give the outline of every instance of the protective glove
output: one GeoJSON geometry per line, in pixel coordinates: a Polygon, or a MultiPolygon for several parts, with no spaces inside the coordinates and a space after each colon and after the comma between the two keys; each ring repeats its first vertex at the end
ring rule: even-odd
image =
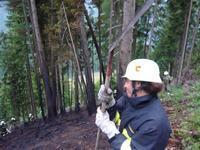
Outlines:
{"type": "Polygon", "coordinates": [[[106,134],[109,139],[110,139],[115,136],[115,135],[120,133],[118,129],[116,127],[113,121],[110,121],[108,112],[107,111],[103,112],[101,110],[99,106],[97,110],[95,125],[96,124],[102,131],[102,132],[106,134]]]}
{"type": "Polygon", "coordinates": [[[114,106],[115,102],[115,99],[114,99],[112,90],[109,88],[106,90],[105,85],[101,85],[101,86],[98,93],[98,99],[100,102],[101,104],[102,102],[105,103],[106,109],[110,108],[110,107],[114,106]]]}

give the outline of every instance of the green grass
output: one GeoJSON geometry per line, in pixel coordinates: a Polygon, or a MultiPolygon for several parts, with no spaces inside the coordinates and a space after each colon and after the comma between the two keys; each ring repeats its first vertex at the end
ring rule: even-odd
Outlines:
{"type": "Polygon", "coordinates": [[[192,135],[188,136],[187,134],[183,135],[183,144],[186,149],[197,150],[199,150],[200,148],[200,112],[200,82],[195,82],[190,88],[190,89],[189,93],[187,97],[190,101],[187,108],[188,112],[188,116],[186,121],[181,124],[182,128],[183,128],[188,131],[191,131],[192,133],[192,135]]]}
{"type": "Polygon", "coordinates": [[[170,120],[175,122],[177,120],[181,121],[180,126],[180,131],[175,134],[182,139],[182,144],[184,149],[189,150],[199,150],[200,148],[200,97],[200,82],[195,82],[186,87],[180,86],[175,86],[171,87],[171,89],[169,93],[165,92],[161,93],[160,98],[161,96],[162,101],[165,101],[170,102],[174,109],[175,110],[173,114],[170,114],[171,119],[170,120]]]}
{"type": "Polygon", "coordinates": [[[170,93],[164,92],[163,91],[160,95],[162,101],[166,101],[171,103],[172,106],[175,110],[174,114],[169,114],[172,115],[174,116],[170,118],[172,118],[174,122],[176,120],[173,119],[181,120],[180,128],[180,132],[177,133],[177,137],[178,135],[182,140],[182,144],[184,149],[189,150],[199,150],[200,148],[200,97],[200,82],[198,81],[199,82],[192,83],[185,89],[187,87],[179,86],[175,86],[171,87],[170,93]],[[186,94],[185,90],[186,91],[188,92],[186,94]]]}

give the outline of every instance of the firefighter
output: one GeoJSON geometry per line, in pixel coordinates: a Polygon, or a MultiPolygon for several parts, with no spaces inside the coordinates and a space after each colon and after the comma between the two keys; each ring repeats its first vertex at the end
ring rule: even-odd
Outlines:
{"type": "Polygon", "coordinates": [[[164,84],[164,88],[166,92],[170,92],[171,91],[170,88],[170,84],[173,78],[173,77],[169,75],[168,71],[165,71],[164,74],[163,80],[164,84]]]}
{"type": "Polygon", "coordinates": [[[106,90],[104,85],[102,84],[98,94],[98,99],[102,102],[106,103],[106,112],[101,111],[100,106],[97,110],[96,119],[95,123],[107,136],[112,149],[123,150],[164,150],[167,145],[170,136],[171,130],[167,115],[159,99],[157,94],[162,90],[162,82],[160,77],[160,73],[158,65],[154,61],[147,59],[135,59],[128,64],[125,74],[122,78],[124,79],[124,94],[116,102],[113,96],[112,91],[110,88],[106,90]]]}
{"type": "Polygon", "coordinates": [[[11,132],[8,128],[8,126],[6,122],[5,121],[1,121],[0,124],[0,134],[3,136],[7,135],[8,133],[12,133],[11,132]]]}
{"type": "Polygon", "coordinates": [[[28,116],[28,121],[30,122],[34,121],[34,117],[30,112],[28,116]]]}
{"type": "Polygon", "coordinates": [[[10,120],[10,128],[9,126],[10,131],[14,131],[14,130],[16,127],[17,123],[15,118],[13,116],[10,120]]]}

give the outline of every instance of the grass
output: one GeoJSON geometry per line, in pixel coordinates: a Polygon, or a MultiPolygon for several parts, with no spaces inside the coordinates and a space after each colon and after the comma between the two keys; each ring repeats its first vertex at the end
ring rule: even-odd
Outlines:
{"type": "Polygon", "coordinates": [[[170,114],[171,119],[175,122],[178,120],[180,121],[180,127],[179,131],[181,132],[176,132],[177,136],[179,136],[184,149],[189,150],[199,150],[200,148],[200,97],[200,81],[198,81],[194,83],[190,83],[189,85],[185,86],[172,86],[170,92],[162,92],[160,95],[162,101],[166,102],[170,102],[170,103],[174,109],[175,110],[173,114],[170,114]]]}

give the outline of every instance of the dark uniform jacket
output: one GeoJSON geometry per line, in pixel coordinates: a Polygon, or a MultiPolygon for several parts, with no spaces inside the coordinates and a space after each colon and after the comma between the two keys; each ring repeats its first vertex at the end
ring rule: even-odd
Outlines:
{"type": "MultiPolygon", "coordinates": [[[[131,138],[130,146],[132,150],[164,150],[167,145],[169,137],[170,137],[171,130],[167,116],[165,111],[162,106],[160,101],[157,97],[156,95],[149,95],[141,97],[129,98],[128,97],[124,95],[119,99],[114,107],[113,107],[108,111],[112,117],[114,112],[118,111],[119,112],[121,121],[119,129],[121,133],[123,129],[127,130],[128,134],[131,138]]],[[[118,134],[109,140],[110,143],[112,148],[116,150],[120,149],[122,144],[127,138],[122,134],[118,134]]]]}

